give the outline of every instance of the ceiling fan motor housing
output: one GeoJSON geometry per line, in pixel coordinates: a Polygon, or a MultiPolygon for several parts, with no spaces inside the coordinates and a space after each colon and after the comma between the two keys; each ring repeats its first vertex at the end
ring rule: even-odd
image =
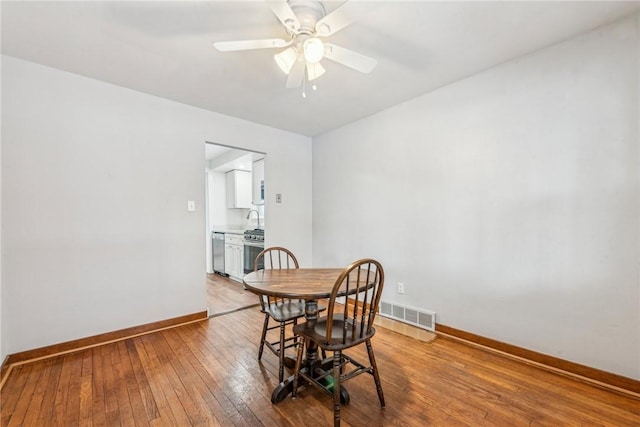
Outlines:
{"type": "Polygon", "coordinates": [[[293,0],[289,0],[289,5],[296,16],[300,24],[299,29],[297,30],[290,31],[293,38],[296,38],[300,35],[313,36],[315,32],[316,23],[326,15],[326,11],[322,3],[318,1],[293,0]]]}

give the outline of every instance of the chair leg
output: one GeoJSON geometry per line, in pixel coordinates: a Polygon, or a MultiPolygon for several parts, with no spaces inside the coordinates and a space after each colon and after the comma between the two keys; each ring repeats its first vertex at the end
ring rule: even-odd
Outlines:
{"type": "Polygon", "coordinates": [[[284,378],[284,368],[285,346],[285,323],[281,321],[279,331],[280,329],[280,339],[278,352],[279,362],[279,382],[282,383],[284,378]]]}
{"type": "Polygon", "coordinates": [[[265,318],[261,337],[260,345],[259,347],[258,360],[262,360],[261,359],[263,353],[268,326],[269,320],[269,314],[265,314],[265,318]]]}
{"type": "Polygon", "coordinates": [[[302,360],[305,341],[304,337],[301,337],[297,349],[297,353],[296,362],[294,370],[294,376],[292,392],[292,398],[296,398],[299,376],[302,360]]]}
{"type": "MultiPolygon", "coordinates": [[[[296,335],[294,335],[293,339],[294,347],[295,349],[298,343],[298,336],[296,335]]],[[[297,325],[297,318],[294,318],[292,327],[298,326],[297,325]]]]}
{"type": "Polygon", "coordinates": [[[384,408],[385,406],[385,402],[383,392],[375,358],[371,342],[370,340],[367,340],[366,343],[367,350],[369,357],[370,362],[373,369],[373,375],[381,407],[384,408]]]}
{"type": "Polygon", "coordinates": [[[333,354],[333,366],[334,388],[333,401],[334,423],[334,427],[340,427],[340,391],[341,386],[340,377],[340,368],[342,356],[342,351],[335,351],[333,354]]]}

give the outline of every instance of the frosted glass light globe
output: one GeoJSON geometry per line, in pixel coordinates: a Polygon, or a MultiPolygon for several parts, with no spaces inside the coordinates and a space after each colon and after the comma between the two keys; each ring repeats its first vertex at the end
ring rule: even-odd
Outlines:
{"type": "Polygon", "coordinates": [[[304,53],[305,60],[310,63],[317,63],[323,58],[324,54],[324,43],[320,39],[316,38],[310,38],[305,40],[303,45],[304,53]]]}

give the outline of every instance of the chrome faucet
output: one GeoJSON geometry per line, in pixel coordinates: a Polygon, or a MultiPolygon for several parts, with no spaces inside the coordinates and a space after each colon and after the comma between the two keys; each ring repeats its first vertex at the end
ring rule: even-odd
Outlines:
{"type": "Polygon", "coordinates": [[[246,219],[248,220],[250,217],[252,212],[255,212],[257,215],[257,229],[261,228],[260,227],[260,215],[257,209],[251,209],[248,213],[246,219]]]}

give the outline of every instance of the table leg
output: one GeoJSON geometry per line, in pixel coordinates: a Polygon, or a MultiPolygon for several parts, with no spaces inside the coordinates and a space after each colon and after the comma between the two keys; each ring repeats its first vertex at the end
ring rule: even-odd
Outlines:
{"type": "MultiPolygon", "coordinates": [[[[318,304],[317,300],[308,300],[305,304],[305,308],[306,328],[313,329],[316,323],[318,316],[318,304]]],[[[318,357],[318,347],[316,343],[311,340],[307,340],[306,345],[306,351],[305,366],[310,373],[313,366],[318,357]]]]}
{"type": "MultiPolygon", "coordinates": [[[[332,370],[332,358],[325,361],[318,360],[318,347],[316,343],[308,339],[306,343],[305,359],[300,371],[308,373],[311,377],[316,377],[316,369],[319,376],[324,372],[332,370]]],[[[292,374],[276,387],[272,393],[271,401],[274,405],[285,399],[293,391],[293,382],[294,378],[292,374]]],[[[314,327],[318,317],[318,305],[317,300],[306,301],[305,310],[306,325],[310,328],[314,327]]],[[[350,397],[346,388],[341,385],[340,394],[341,405],[346,405],[350,403],[350,397]]],[[[299,387],[308,383],[303,377],[299,377],[299,387]]],[[[291,365],[296,362],[292,359],[284,361],[291,365]]]]}
{"type": "MultiPolygon", "coordinates": [[[[275,404],[283,400],[292,392],[293,386],[293,376],[290,376],[277,386],[272,393],[271,402],[275,404]]],[[[316,343],[309,340],[307,340],[306,345],[305,358],[303,366],[301,369],[309,372],[313,372],[313,367],[318,357],[318,348],[316,343]]],[[[307,300],[305,303],[305,318],[307,327],[313,328],[318,318],[318,304],[317,300],[307,300]]],[[[304,383],[301,377],[300,379],[302,385],[304,383]]]]}

